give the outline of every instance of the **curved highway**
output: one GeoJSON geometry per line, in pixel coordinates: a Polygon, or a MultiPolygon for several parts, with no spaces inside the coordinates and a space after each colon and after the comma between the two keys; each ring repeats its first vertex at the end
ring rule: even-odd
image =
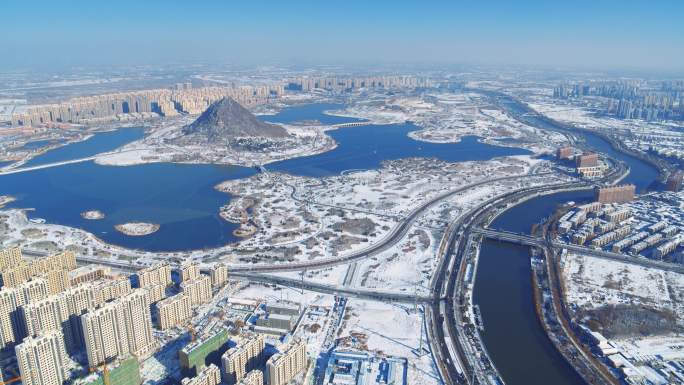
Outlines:
{"type": "MultiPolygon", "coordinates": [[[[237,265],[229,265],[230,271],[241,272],[265,272],[288,271],[297,271],[307,269],[311,269],[322,268],[351,262],[368,257],[386,250],[396,244],[404,237],[416,220],[420,216],[434,205],[457,194],[472,188],[495,182],[514,179],[518,180],[527,177],[536,177],[553,174],[551,173],[541,173],[537,174],[533,174],[510,176],[486,180],[467,185],[441,194],[423,203],[412,211],[403,219],[382,239],[367,248],[350,253],[350,254],[338,257],[322,258],[310,261],[288,263],[247,265],[243,264],[237,265]]],[[[304,203],[319,204],[299,198],[292,197],[304,203]]]]}

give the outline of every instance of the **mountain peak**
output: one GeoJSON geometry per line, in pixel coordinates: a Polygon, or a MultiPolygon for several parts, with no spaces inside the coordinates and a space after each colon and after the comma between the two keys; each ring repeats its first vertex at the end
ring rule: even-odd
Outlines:
{"type": "Polygon", "coordinates": [[[193,123],[183,128],[184,135],[202,136],[211,142],[222,139],[231,139],[239,137],[256,137],[279,138],[287,136],[287,132],[283,127],[263,122],[258,119],[249,111],[230,97],[225,97],[210,105],[193,123]]]}

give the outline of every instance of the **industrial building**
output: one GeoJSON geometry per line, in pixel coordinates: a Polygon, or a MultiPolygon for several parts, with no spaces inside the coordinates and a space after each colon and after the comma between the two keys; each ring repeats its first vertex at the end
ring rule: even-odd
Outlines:
{"type": "Polygon", "coordinates": [[[325,372],[323,383],[333,385],[360,385],[383,384],[392,384],[403,385],[407,383],[406,368],[407,363],[406,359],[394,357],[378,358],[366,352],[361,352],[346,350],[335,351],[330,354],[325,372]]]}

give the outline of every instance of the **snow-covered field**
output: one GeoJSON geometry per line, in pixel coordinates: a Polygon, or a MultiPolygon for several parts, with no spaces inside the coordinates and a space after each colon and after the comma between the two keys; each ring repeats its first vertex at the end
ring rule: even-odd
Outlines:
{"type": "Polygon", "coordinates": [[[599,258],[568,253],[562,260],[562,268],[566,300],[570,304],[578,307],[592,309],[607,305],[643,305],[651,308],[672,311],[678,316],[678,323],[684,326],[684,275],[677,273],[599,258]]]}

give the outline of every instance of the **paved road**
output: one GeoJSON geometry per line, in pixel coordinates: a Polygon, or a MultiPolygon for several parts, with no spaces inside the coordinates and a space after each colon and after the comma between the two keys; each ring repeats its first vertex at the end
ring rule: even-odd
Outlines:
{"type": "Polygon", "coordinates": [[[92,156],[88,157],[58,162],[39,165],[14,169],[12,169],[5,171],[0,171],[0,176],[20,173],[49,168],[65,165],[85,162],[93,160],[98,156],[92,156]]]}
{"type": "MultiPolygon", "coordinates": [[[[552,242],[553,248],[564,249],[581,254],[626,263],[638,265],[649,268],[653,268],[680,273],[684,273],[684,265],[670,263],[638,256],[634,256],[602,250],[584,246],[564,243],[557,241],[552,242]]],[[[474,228],[472,231],[491,239],[531,246],[545,247],[546,243],[543,239],[534,237],[529,235],[497,230],[478,228],[474,228]]]]}
{"type": "Polygon", "coordinates": [[[4,171],[0,171],[0,176],[33,171],[37,170],[44,169],[66,165],[72,164],[81,163],[94,160],[99,157],[110,155],[119,154],[130,152],[141,151],[140,147],[135,149],[123,150],[119,150],[108,152],[100,153],[92,156],[75,159],[68,160],[57,162],[38,165],[34,166],[24,167],[17,168],[4,171]]]}
{"type": "MultiPolygon", "coordinates": [[[[578,182],[546,186],[525,188],[492,198],[486,202],[463,215],[447,229],[438,253],[439,263],[430,287],[435,301],[430,308],[431,332],[431,340],[442,375],[448,379],[447,383],[471,383],[473,375],[481,379],[491,374],[496,374],[496,368],[483,366],[482,359],[478,359],[479,355],[474,351],[475,347],[471,344],[461,321],[461,291],[463,287],[464,270],[461,263],[466,254],[469,237],[482,220],[487,217],[490,211],[495,210],[511,202],[537,195],[551,193],[558,190],[585,188],[590,185],[585,182],[578,182]],[[451,343],[456,349],[456,358],[449,352],[447,339],[451,339],[451,343]]],[[[486,357],[487,353],[483,350],[482,354],[486,357]]]]}
{"type": "Polygon", "coordinates": [[[231,271],[238,272],[255,272],[298,271],[308,269],[317,269],[341,264],[345,264],[377,254],[388,249],[401,240],[407,233],[416,220],[418,218],[434,205],[457,194],[472,188],[495,182],[514,179],[518,180],[530,177],[535,177],[553,174],[551,173],[541,173],[521,176],[520,175],[503,177],[482,181],[464,186],[441,194],[425,202],[415,209],[393,228],[390,233],[381,240],[366,248],[340,257],[319,258],[311,261],[295,262],[285,264],[281,263],[277,264],[255,264],[229,265],[231,271]]]}
{"type": "Polygon", "coordinates": [[[382,301],[387,301],[409,303],[428,303],[434,299],[430,296],[423,296],[406,293],[389,291],[377,289],[353,288],[337,285],[330,285],[316,282],[306,281],[302,281],[298,279],[258,273],[230,272],[231,278],[245,279],[251,282],[255,282],[270,283],[294,288],[335,295],[345,295],[343,296],[382,301]]]}

